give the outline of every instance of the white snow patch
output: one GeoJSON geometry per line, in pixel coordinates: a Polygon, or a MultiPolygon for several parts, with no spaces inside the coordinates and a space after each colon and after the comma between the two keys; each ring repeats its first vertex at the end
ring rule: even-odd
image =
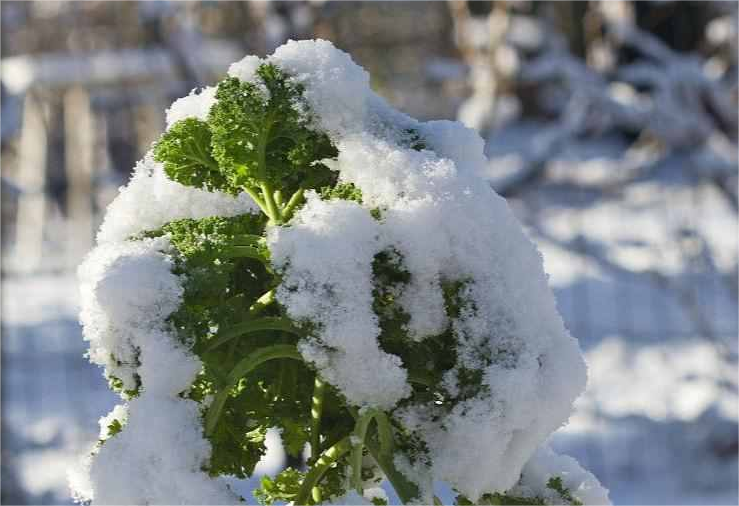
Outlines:
{"type": "Polygon", "coordinates": [[[167,177],[161,164],[154,161],[150,152],[136,167],[128,185],[122,187],[118,196],[109,206],[97,238],[99,243],[123,241],[140,232],[157,229],[169,221],[188,218],[197,219],[212,216],[232,216],[249,212],[257,212],[258,209],[248,195],[243,193],[236,197],[218,192],[212,192],[185,186],[171,180],[167,177]]]}
{"type": "Polygon", "coordinates": [[[206,121],[211,107],[216,101],[215,95],[216,91],[216,87],[210,86],[200,90],[194,89],[190,94],[175,101],[166,112],[166,126],[168,130],[178,121],[188,118],[195,118],[202,121],[206,121]]]}
{"type": "Polygon", "coordinates": [[[608,492],[593,475],[584,469],[571,457],[556,453],[546,444],[539,447],[523,469],[520,482],[511,490],[511,494],[530,497],[535,496],[543,498],[547,504],[561,504],[562,500],[557,492],[546,486],[550,478],[557,477],[561,478],[563,487],[569,490],[573,498],[587,505],[605,505],[610,504],[608,492]]]}

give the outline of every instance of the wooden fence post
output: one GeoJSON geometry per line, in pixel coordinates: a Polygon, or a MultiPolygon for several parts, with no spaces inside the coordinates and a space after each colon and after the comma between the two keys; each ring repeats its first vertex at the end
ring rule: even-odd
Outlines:
{"type": "Polygon", "coordinates": [[[84,87],[74,86],[65,91],[63,101],[65,146],[65,172],[68,185],[66,199],[67,223],[67,260],[70,267],[76,266],[93,244],[94,223],[93,210],[94,146],[94,122],[89,93],[84,87]]]}
{"type": "Polygon", "coordinates": [[[35,271],[39,268],[43,255],[44,226],[47,207],[45,190],[46,172],[47,144],[48,136],[45,118],[45,107],[34,93],[30,91],[25,95],[19,148],[17,183],[21,191],[18,201],[14,265],[17,270],[27,272],[35,271]]]}

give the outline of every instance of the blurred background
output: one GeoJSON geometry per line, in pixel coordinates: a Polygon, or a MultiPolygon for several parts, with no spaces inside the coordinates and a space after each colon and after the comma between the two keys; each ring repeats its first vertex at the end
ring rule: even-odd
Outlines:
{"type": "MultiPolygon", "coordinates": [[[[371,73],[374,88],[398,108],[420,119],[459,119],[483,135],[490,161],[484,176],[508,201],[539,247],[566,324],[580,342],[590,366],[589,389],[578,402],[571,422],[552,437],[555,448],[574,456],[609,488],[617,504],[737,504],[737,2],[615,1],[602,2],[134,2],[2,2],[0,82],[2,95],[2,503],[70,503],[65,474],[97,437],[97,419],[111,410],[117,399],[107,389],[100,370],[88,364],[77,318],[76,266],[91,247],[105,208],[164,126],[164,112],[172,100],[222,77],[229,64],[247,54],[266,55],[289,38],[326,38],[348,53],[371,73]]],[[[282,456],[276,451],[261,470],[279,468],[282,456]]]]}

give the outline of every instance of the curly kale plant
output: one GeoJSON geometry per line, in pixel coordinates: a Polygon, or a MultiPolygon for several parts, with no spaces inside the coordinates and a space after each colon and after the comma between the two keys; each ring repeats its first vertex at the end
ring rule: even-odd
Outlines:
{"type": "Polygon", "coordinates": [[[237,497],[215,485],[219,476],[250,477],[266,452],[267,431],[277,429],[293,465],[264,479],[254,494],[259,503],[319,504],[355,492],[378,505],[389,501],[379,485],[386,479],[403,503],[434,500],[433,482],[447,480],[457,493],[456,504],[583,504],[572,488],[592,478],[569,460],[563,464],[572,477],[567,482],[551,467],[562,458],[538,446],[567,416],[584,376],[576,344],[563,328],[546,286],[539,258],[504,205],[468,168],[482,158],[480,144],[461,127],[441,122],[423,125],[392,110],[369,91],[366,75],[344,54],[322,41],[289,43],[280,55],[256,64],[249,60],[211,91],[186,98],[208,107],[176,118],[154,146],[152,155],[111,208],[102,237],[119,235],[96,249],[81,270],[83,285],[83,321],[93,361],[106,366],[106,375],[128,404],[106,418],[90,473],[93,484],[111,488],[95,496],[118,502],[228,501],[237,497]],[[115,490],[114,464],[173,473],[171,485],[149,488],[146,476],[132,485],[137,491],[115,490]],[[183,427],[170,430],[150,413],[170,410],[183,427]],[[139,206],[161,209],[157,220],[131,211],[139,206]],[[151,433],[162,439],[151,448],[135,446],[151,433]],[[572,381],[561,364],[574,361],[572,381]],[[538,317],[528,317],[526,301],[538,317]],[[517,281],[519,272],[534,281],[517,281]]]}

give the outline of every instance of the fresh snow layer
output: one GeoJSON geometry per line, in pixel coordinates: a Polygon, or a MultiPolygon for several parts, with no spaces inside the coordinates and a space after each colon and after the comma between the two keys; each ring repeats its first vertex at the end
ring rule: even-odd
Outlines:
{"type": "Polygon", "coordinates": [[[434,422],[434,406],[410,406],[397,413],[405,425],[427,436],[433,480],[445,480],[474,500],[483,492],[507,490],[517,482],[523,465],[548,435],[568,419],[572,403],[585,387],[586,371],[577,343],[565,330],[543,271],[541,257],[507,206],[478,176],[486,162],[481,138],[460,124],[449,122],[419,123],[394,111],[370,90],[367,73],[325,41],[288,42],[269,59],[299,80],[307,90],[305,96],[319,128],[328,132],[340,152],[334,166],[343,181],[356,184],[363,192],[363,207],[340,201],[319,202],[315,197],[297,214],[295,225],[271,233],[270,246],[275,264],[284,268],[286,283],[278,296],[293,317],[321,323],[316,339],[307,341],[301,350],[354,404],[386,407],[407,396],[403,370],[383,355],[377,342],[378,323],[371,306],[372,275],[371,262],[375,254],[391,246],[400,253],[413,281],[399,300],[411,317],[408,333],[417,340],[439,332],[446,324],[439,282],[443,279],[472,279],[465,294],[476,308],[453,323],[459,344],[459,367],[482,370],[490,393],[472,398],[455,407],[451,414],[434,422]],[[402,130],[416,128],[429,148],[419,151],[403,146],[402,130]],[[382,372],[368,376],[359,365],[363,356],[382,372]],[[382,220],[370,219],[369,210],[376,207],[382,210],[382,220]],[[481,348],[494,356],[490,364],[481,358],[481,348]]]}
{"type": "MultiPolygon", "coordinates": [[[[393,413],[396,418],[425,437],[430,453],[428,466],[421,461],[405,470],[423,484],[421,500],[429,500],[433,481],[445,481],[475,501],[482,493],[506,491],[517,483],[522,473],[536,477],[552,470],[546,465],[523,468],[548,436],[568,419],[573,402],[585,386],[586,369],[577,344],[564,327],[543,271],[541,257],[503,200],[479,177],[486,165],[481,138],[460,124],[447,121],[420,123],[394,110],[370,90],[368,73],[326,41],[289,41],[268,59],[305,87],[304,102],[294,104],[316,128],[327,132],[340,152],[332,168],[363,191],[363,205],[340,200],[322,201],[312,192],[289,227],[272,227],[267,234],[273,261],[285,277],[277,296],[293,319],[315,323],[316,334],[300,342],[300,353],[353,404],[391,410],[412,392],[401,359],[380,349],[378,320],[372,309],[372,260],[379,251],[396,250],[413,279],[398,299],[411,318],[407,329],[410,339],[421,340],[448,326],[440,286],[441,280],[467,280],[462,296],[469,303],[452,325],[458,342],[458,362],[443,381],[454,391],[460,368],[481,370],[487,390],[458,404],[449,414],[439,417],[435,406],[409,404],[393,413]],[[419,151],[408,147],[407,129],[416,129],[427,147],[419,151]],[[381,220],[371,217],[373,207],[381,209],[381,220]]],[[[143,393],[128,403],[124,430],[97,448],[89,467],[90,491],[78,495],[103,503],[232,503],[237,497],[200,471],[209,454],[196,404],[176,396],[189,386],[201,367],[196,357],[177,344],[164,320],[177,308],[182,292],[180,281],[172,272],[166,239],[135,241],[130,237],[175,219],[253,212],[255,206],[243,195],[237,198],[186,187],[170,181],[149,154],[137,167],[131,181],[111,205],[98,237],[99,244],[80,269],[83,322],[92,360],[131,387],[140,379],[143,393]]],[[[214,99],[212,87],[176,101],[167,113],[168,124],[189,116],[204,118],[214,99]]],[[[250,56],[230,67],[229,75],[253,81],[260,60],[250,56]]],[[[596,481],[583,478],[575,487],[587,482],[583,497],[605,498],[596,481]]],[[[555,462],[572,471],[576,464],[561,458],[555,462]]]]}
{"type": "Polygon", "coordinates": [[[250,212],[257,212],[258,208],[244,192],[236,198],[220,192],[210,192],[195,188],[184,186],[167,178],[162,165],[154,161],[150,152],[144,159],[137,164],[128,185],[121,188],[119,194],[109,207],[97,237],[98,243],[118,242],[126,240],[143,231],[156,229],[173,220],[189,218],[196,219],[214,216],[232,216],[250,212]]]}
{"type": "Polygon", "coordinates": [[[103,243],[90,254],[80,268],[82,319],[85,338],[90,341],[90,360],[105,367],[107,376],[122,379],[125,389],[135,389],[138,379],[142,385],[140,394],[101,419],[101,444],[96,445],[81,472],[73,474],[71,483],[75,497],[80,500],[92,499],[98,504],[234,503],[238,498],[201,471],[210,456],[210,445],[203,437],[200,409],[197,403],[180,398],[178,394],[188,389],[201,369],[200,360],[180,345],[165,320],[181,303],[182,290],[180,279],[171,272],[171,261],[166,252],[169,246],[166,238],[153,239],[103,243]],[[108,438],[108,427],[116,419],[125,427],[121,434],[108,438]]]}
{"type": "Polygon", "coordinates": [[[272,227],[268,241],[275,265],[290,265],[277,297],[287,307],[290,317],[298,321],[307,319],[320,325],[320,344],[305,340],[299,348],[303,356],[321,370],[325,379],[340,389],[348,398],[358,404],[367,404],[390,410],[401,398],[410,394],[406,373],[399,358],[381,351],[377,341],[379,330],[377,318],[372,309],[372,260],[378,249],[378,224],[363,207],[353,202],[340,200],[323,202],[314,192],[309,192],[307,203],[289,227],[272,227]]]}
{"type": "MultiPolygon", "coordinates": [[[[90,253],[79,269],[81,312],[84,338],[90,342],[89,356],[91,361],[105,367],[105,376],[120,379],[125,389],[134,389],[140,380],[142,393],[101,420],[101,444],[96,445],[80,470],[69,475],[73,494],[79,500],[91,500],[99,504],[112,504],[237,503],[238,497],[202,471],[210,456],[210,445],[203,436],[200,408],[195,402],[180,398],[178,394],[188,389],[201,369],[200,360],[180,345],[165,320],[180,305],[182,293],[181,279],[172,273],[167,238],[131,240],[136,234],[157,228],[175,219],[236,215],[254,211],[257,207],[244,194],[237,197],[186,187],[167,178],[162,167],[149,154],[137,166],[129,183],[110,206],[98,236],[98,247],[90,253]],[[120,434],[107,440],[107,425],[117,418],[126,426],[120,434]]],[[[178,100],[168,112],[169,124],[188,116],[203,117],[214,94],[207,90],[178,100]]]]}

